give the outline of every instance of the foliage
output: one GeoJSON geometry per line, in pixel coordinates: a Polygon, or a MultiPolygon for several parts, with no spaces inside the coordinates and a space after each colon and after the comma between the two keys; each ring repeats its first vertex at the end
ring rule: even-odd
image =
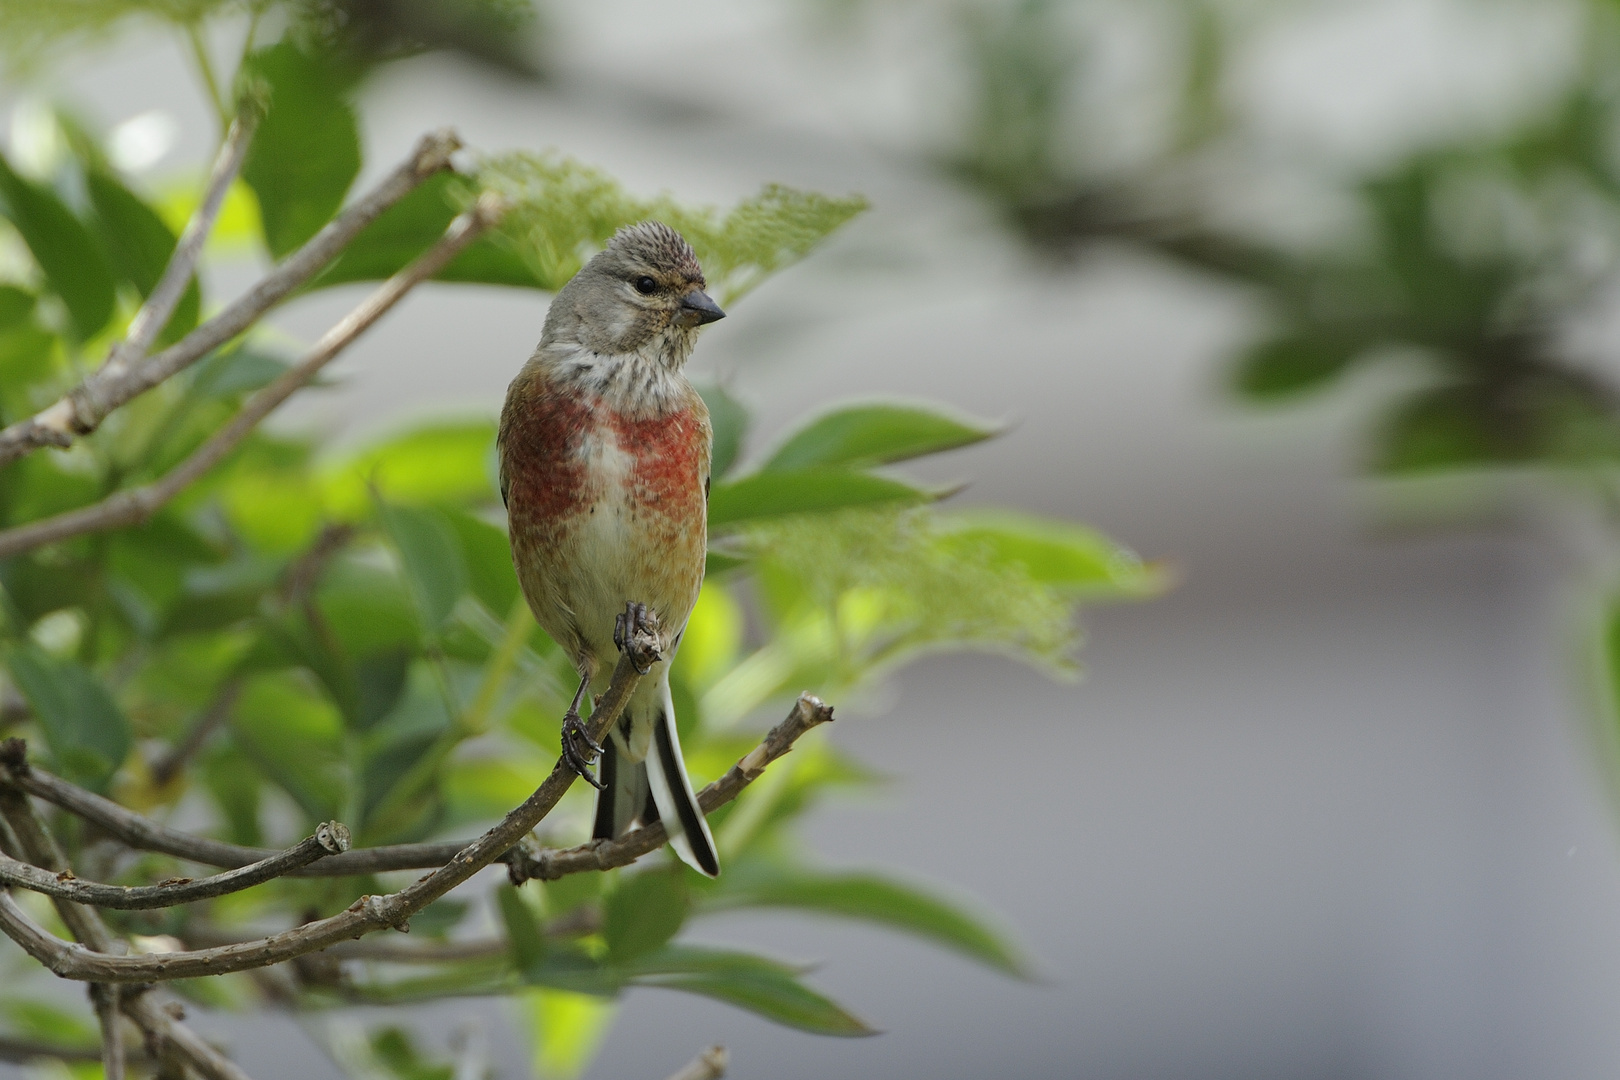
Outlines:
{"type": "MultiPolygon", "coordinates": [[[[144,525],[96,533],[0,560],[0,714],[46,766],[153,816],[204,815],[213,834],[243,845],[284,845],[337,817],[361,847],[455,836],[506,812],[550,769],[572,674],[559,649],[536,628],[517,589],[490,467],[494,421],[477,416],[422,424],[339,454],[311,438],[261,432],[144,525]]],[[[671,673],[684,746],[697,784],[716,777],[755,741],[748,732],[804,685],[841,702],[918,650],[973,648],[1008,652],[1054,672],[1071,670],[1077,602],[1150,595],[1159,576],[1101,536],[1078,527],[991,511],[943,513],[932,506],[944,493],[894,475],[893,465],[994,437],[999,427],[923,403],[859,402],[807,420],[755,468],[739,470],[749,413],[721,389],[705,390],[717,426],[711,572],[671,673]]],[[[957,901],[881,874],[815,867],[801,855],[796,826],[823,796],[873,778],[817,732],[713,819],[728,871],[718,883],[696,878],[671,860],[439,902],[413,920],[413,939],[484,940],[498,926],[497,949],[438,964],[391,958],[292,965],[278,1000],[305,1010],[499,992],[520,1001],[535,1033],[537,1070],[570,1075],[586,1066],[624,989],[645,985],[705,995],[807,1031],[865,1035],[866,1023],[807,984],[804,969],[762,956],[685,944],[689,920],[757,906],[836,915],[910,933],[1013,976],[1029,967],[1004,933],[957,901]]],[[[498,190],[516,205],[501,235],[472,246],[441,276],[459,282],[555,289],[620,225],[657,215],[685,232],[727,302],[808,253],[865,204],[772,186],[727,212],[632,195],[601,172],[556,154],[509,154],[425,184],[370,225],[311,287],[387,276],[421,253],[478,191],[498,190]]],[[[38,177],[0,162],[0,213],[33,265],[0,287],[0,422],[11,423],[58,399],[120,336],[175,245],[175,233],[147,196],[108,163],[88,125],[64,114],[55,120],[75,152],[38,177]]],[[[244,171],[264,251],[279,258],[317,232],[346,201],[363,162],[350,95],[376,57],[294,18],[281,41],[249,41],[235,82],[264,97],[265,113],[244,171]]],[[[289,366],[276,340],[252,331],[121,409],[70,450],[34,453],[0,470],[0,530],[90,504],[166,473],[289,366]]],[[[107,913],[117,932],[194,942],[334,913],[392,879],[286,878],[225,898],[164,911],[107,913]]],[[[96,29],[138,13],[192,28],[215,7],[86,2],[67,13],[26,4],[5,8],[0,28],[41,38],[96,29]]],[[[395,1028],[340,1037],[335,1052],[354,1072],[421,1080],[451,1075],[395,1028]]],[[[64,830],[70,857],[83,873],[135,884],[185,873],[174,858],[94,847],[80,830],[64,830]]],[[[176,987],[212,1007],[262,1007],[262,988],[242,975],[176,987]]],[[[577,789],[545,826],[546,843],[576,843],[588,834],[589,799],[577,789]]],[[[166,333],[183,334],[206,308],[195,281],[166,333]]],[[[38,1035],[41,1013],[0,1010],[17,1036],[38,1035]]],[[[79,1015],[52,1029],[65,1054],[88,1031],[79,1015]]]]}

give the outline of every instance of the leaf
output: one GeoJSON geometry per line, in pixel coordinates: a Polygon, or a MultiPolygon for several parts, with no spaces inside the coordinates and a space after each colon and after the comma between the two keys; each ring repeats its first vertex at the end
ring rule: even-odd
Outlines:
{"type": "Polygon", "coordinates": [[[1495,464],[1513,457],[1506,453],[1477,390],[1468,386],[1443,386],[1420,393],[1399,407],[1385,424],[1377,440],[1375,468],[1383,473],[1404,473],[1495,464]]]}
{"type": "Polygon", "coordinates": [[[1030,978],[1028,962],[1002,935],[965,910],[919,888],[873,874],[816,872],[815,870],[773,869],[739,874],[724,882],[704,905],[719,908],[754,907],[793,908],[866,921],[903,931],[960,953],[1014,977],[1030,978]]]}
{"type": "Polygon", "coordinates": [[[622,964],[659,949],[678,933],[690,909],[690,902],[682,875],[677,872],[658,870],[623,876],[604,904],[603,935],[607,943],[609,960],[616,964],[622,964]]]}
{"type": "Polygon", "coordinates": [[[785,1025],[818,1034],[840,1036],[867,1036],[878,1032],[833,1001],[802,984],[794,967],[748,953],[706,949],[667,947],[630,966],[632,983],[681,990],[714,998],[785,1025]]]}
{"type": "Polygon", "coordinates": [[[210,356],[195,368],[190,388],[192,394],[209,399],[228,399],[263,388],[286,372],[290,366],[286,360],[246,345],[238,345],[210,356]]]}
{"type": "Polygon", "coordinates": [[[1168,577],[1161,567],[1143,563],[1137,556],[1100,533],[1081,525],[1003,510],[977,509],[940,517],[949,541],[965,550],[976,547],[997,563],[1018,565],[1035,581],[1092,599],[1111,596],[1138,597],[1155,595],[1165,588],[1168,577]]]}
{"type": "Polygon", "coordinates": [[[312,237],[337,212],[362,163],[356,116],[344,97],[350,81],[333,58],[314,58],[285,41],[253,54],[244,64],[245,73],[263,80],[270,89],[270,105],[254,136],[241,174],[258,198],[266,245],[274,258],[282,258],[312,237]]]}
{"type": "MultiPolygon", "coordinates": [[[[105,170],[87,166],[85,170],[86,187],[100,234],[117,272],[133,285],[143,298],[148,296],[162,275],[177,244],[177,238],[157,212],[105,170]]],[[[196,326],[201,303],[198,281],[193,276],[158,339],[160,344],[173,343],[196,326]]]]}
{"type": "Polygon", "coordinates": [[[362,733],[370,731],[397,706],[405,690],[411,657],[404,649],[391,649],[381,653],[359,659],[354,663],[354,679],[356,699],[355,729],[362,733]]]}
{"type": "Polygon", "coordinates": [[[496,890],[496,897],[513,960],[520,972],[534,971],[544,962],[546,950],[545,942],[537,919],[516,889],[509,885],[503,885],[496,890]]]}
{"type": "Polygon", "coordinates": [[[843,408],[815,420],[788,438],[762,468],[767,471],[783,471],[825,466],[859,468],[902,461],[963,446],[987,439],[1003,430],[998,425],[954,417],[936,409],[892,404],[870,404],[843,408]]]}
{"type": "Polygon", "coordinates": [[[534,1074],[542,1080],[573,1080],[584,1072],[600,1046],[617,1008],[615,1003],[600,996],[553,988],[537,988],[522,993],[519,999],[528,1016],[534,1074]]]}
{"type": "Polygon", "coordinates": [[[492,504],[498,493],[490,472],[496,429],[490,420],[457,421],[447,421],[415,428],[371,446],[322,471],[323,497],[335,515],[354,517],[364,514],[373,491],[390,502],[417,505],[427,503],[492,504]]]}
{"type": "Polygon", "coordinates": [[[1358,349],[1354,343],[1344,340],[1333,341],[1302,335],[1288,335],[1259,344],[1240,359],[1234,373],[1234,384],[1241,394],[1257,400],[1273,400],[1320,388],[1342,373],[1356,356],[1358,349]]]}
{"type": "Polygon", "coordinates": [[[424,630],[435,636],[443,627],[455,605],[467,588],[467,573],[456,536],[444,518],[434,510],[379,503],[378,514],[385,531],[402,559],[405,579],[424,630]]]}
{"type": "Polygon", "coordinates": [[[908,505],[930,501],[940,495],[897,480],[839,468],[815,468],[811,469],[760,472],[712,488],[709,501],[709,526],[714,529],[749,521],[801,513],[822,512],[850,507],[886,504],[908,505]]]}
{"type": "Polygon", "coordinates": [[[720,384],[708,384],[698,387],[708,409],[713,430],[713,449],[711,463],[711,480],[717,483],[735,463],[746,435],[750,419],[747,409],[720,384]]]}
{"type": "Polygon", "coordinates": [[[4,655],[17,686],[32,707],[53,755],[68,774],[101,789],[123,762],[131,747],[131,729],[122,711],[91,672],[75,660],[56,658],[29,643],[11,646],[4,655]]]}
{"type": "MultiPolygon", "coordinates": [[[[457,212],[458,204],[468,202],[466,179],[448,174],[438,174],[428,179],[366,227],[313,284],[317,288],[354,281],[383,279],[396,273],[438,240],[457,212]]],[[[531,270],[516,253],[485,236],[474,242],[436,275],[437,280],[514,286],[532,288],[538,285],[531,270]]]]}
{"type": "Polygon", "coordinates": [[[506,530],[458,510],[442,510],[443,516],[457,536],[468,571],[471,592],[498,618],[508,614],[519,597],[519,587],[506,530]]]}
{"type": "Polygon", "coordinates": [[[33,294],[14,285],[0,284],[0,330],[9,330],[23,323],[35,308],[36,300],[33,294]]]}
{"type": "Polygon", "coordinates": [[[9,219],[28,246],[51,289],[59,295],[67,307],[74,332],[81,341],[93,337],[110,321],[115,305],[115,278],[106,253],[90,231],[53,192],[18,175],[0,154],[0,213],[9,219]]]}

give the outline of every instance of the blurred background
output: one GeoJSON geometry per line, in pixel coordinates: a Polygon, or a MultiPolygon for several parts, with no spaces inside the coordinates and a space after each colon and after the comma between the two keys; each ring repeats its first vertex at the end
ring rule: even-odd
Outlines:
{"type": "MultiPolygon", "coordinates": [[[[970,482],[959,496],[1086,522],[1174,569],[1178,587],[1154,602],[1091,613],[1083,681],[1063,684],[993,656],[920,661],[841,713],[833,738],[893,782],[812,818],[814,847],[838,864],[906,867],[994,910],[1035,959],[1043,980],[1022,984],[897,937],[761,914],[730,924],[731,936],[820,964],[818,982],[885,1032],[874,1040],[821,1040],[688,996],[635,990],[590,1077],[663,1076],[701,1044],[725,1042],[738,1077],[1451,1078],[1613,1076],[1620,1047],[1620,839],[1611,795],[1601,626],[1615,562],[1612,526],[1620,192],[1615,105],[1620,9],[1602,0],[1070,0],[792,0],[685,3],[547,0],[520,58],[430,54],[390,64],[359,95],[368,175],[401,157],[423,130],[452,124],[475,149],[560,147],[641,191],[724,205],[770,181],[870,199],[873,208],[706,333],[692,364],[752,406],[765,434],[820,405],[863,396],[929,397],[1013,425],[1009,436],[930,463],[930,480],[970,482]]],[[[540,333],[543,294],[428,285],[334,368],[335,384],[276,421],[352,443],[420,416],[491,414],[540,333]]],[[[14,153],[40,100],[67,100],[116,132],[135,176],[193,170],[211,155],[214,126],[176,39],[132,24],[0,89],[14,153]]],[[[342,1075],[286,1017],[199,1019],[261,1080],[342,1075]]],[[[423,1010],[416,1022],[436,1040],[473,1018],[502,1076],[524,1075],[525,1052],[495,1003],[467,1000],[423,1010]]],[[[351,286],[326,290],[272,317],[289,340],[310,341],[361,295],[351,286]]],[[[234,294],[258,265],[214,264],[215,294],[234,294]]]]}

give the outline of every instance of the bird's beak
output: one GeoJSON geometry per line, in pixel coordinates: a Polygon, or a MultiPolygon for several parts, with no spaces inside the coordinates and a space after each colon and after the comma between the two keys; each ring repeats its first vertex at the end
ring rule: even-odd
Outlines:
{"type": "Polygon", "coordinates": [[[713,322],[725,317],[725,313],[710,296],[701,290],[694,290],[683,298],[677,320],[682,326],[693,327],[713,322]]]}

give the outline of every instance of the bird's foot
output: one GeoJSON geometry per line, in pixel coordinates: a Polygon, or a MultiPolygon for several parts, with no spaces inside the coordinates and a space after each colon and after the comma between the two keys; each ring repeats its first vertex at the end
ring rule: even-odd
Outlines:
{"type": "Polygon", "coordinates": [[[653,664],[661,660],[657,618],[644,603],[630,602],[623,613],[616,616],[613,640],[616,647],[628,656],[640,675],[648,675],[653,664]]]}
{"type": "Polygon", "coordinates": [[[603,790],[604,786],[590,769],[590,764],[603,753],[603,747],[592,739],[577,711],[571,709],[564,716],[561,732],[561,745],[562,757],[570,769],[598,790],[603,790]]]}

